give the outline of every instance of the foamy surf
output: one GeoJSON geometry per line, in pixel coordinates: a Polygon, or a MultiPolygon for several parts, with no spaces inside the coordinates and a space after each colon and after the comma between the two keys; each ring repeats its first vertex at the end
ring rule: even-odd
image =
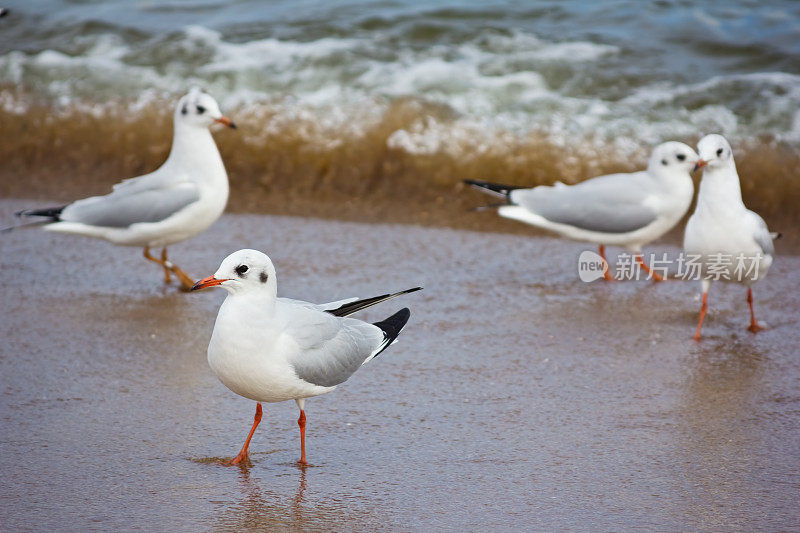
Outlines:
{"type": "MultiPolygon", "coordinates": [[[[729,12],[696,9],[685,15],[701,30],[691,51],[656,31],[643,43],[635,19],[625,35],[611,18],[605,20],[595,12],[592,40],[576,38],[581,32],[562,33],[555,39],[541,36],[567,14],[578,24],[590,14],[580,12],[582,2],[573,2],[567,10],[521,11],[516,25],[505,19],[514,8],[496,2],[478,16],[466,6],[451,7],[447,2],[436,2],[427,9],[412,2],[405,8],[347,19],[334,13],[326,25],[318,15],[280,12],[289,24],[268,19],[275,12],[254,10],[251,28],[243,33],[233,26],[214,28],[198,24],[181,25],[178,6],[154,10],[168,19],[134,31],[107,18],[100,23],[91,9],[72,9],[65,29],[74,36],[62,39],[40,24],[26,33],[30,42],[9,46],[0,57],[0,84],[12,85],[53,106],[97,114],[112,106],[139,107],[148,100],[173,98],[191,85],[201,85],[220,97],[223,106],[240,108],[245,113],[266,104],[277,114],[311,113],[338,128],[351,121],[351,109],[371,110],[360,114],[373,121],[397,98],[413,97],[447,109],[455,116],[447,128],[462,129],[455,137],[484,132],[488,138],[507,131],[522,136],[534,131],[561,145],[574,138],[612,144],[625,155],[666,139],[689,137],[713,130],[738,141],[768,135],[782,141],[800,143],[800,78],[799,73],[730,68],[730,36],[719,33],[730,28],[757,42],[739,52],[746,59],[758,52],[766,31],[777,32],[791,24],[792,3],[778,9],[741,13],[729,12]],[[665,48],[664,64],[650,64],[652,44],[665,48]],[[160,31],[159,24],[168,24],[169,31],[160,31]]],[[[230,7],[203,4],[204,20],[231,19],[230,7]]],[[[429,151],[434,144],[450,147],[447,140],[395,142],[393,146],[429,151]]],[[[441,129],[423,116],[414,129],[426,138],[441,137],[441,129]]],[[[22,115],[28,107],[24,100],[3,95],[4,110],[22,115]]],[[[782,47],[770,42],[772,56],[780,52],[791,60],[800,47],[796,41],[782,47]]],[[[15,23],[32,25],[44,15],[22,8],[15,23]]],[[[633,4],[627,7],[634,18],[659,14],[633,4]]],[[[131,8],[118,4],[106,9],[106,18],[131,8]]],[[[57,9],[43,18],[60,23],[57,9]]],[[[154,9],[142,8],[145,22],[154,9]]],[[[674,17],[683,11],[664,12],[674,17]]]]}

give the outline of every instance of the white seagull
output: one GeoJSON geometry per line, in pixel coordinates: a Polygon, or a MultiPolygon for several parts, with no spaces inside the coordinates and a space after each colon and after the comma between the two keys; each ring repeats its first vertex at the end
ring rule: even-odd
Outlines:
{"type": "Polygon", "coordinates": [[[83,199],[64,206],[20,211],[18,217],[45,217],[37,224],[45,224],[46,230],[105,239],[115,244],[144,247],[144,257],[163,266],[166,283],[170,282],[170,271],[176,274],[187,290],[193,285],[193,280],[167,258],[167,246],[187,239],[202,232],[220,217],[226,205],[229,191],[228,179],[220,154],[208,128],[216,122],[235,129],[235,124],[222,114],[216,101],[209,95],[198,89],[193,89],[179,100],[174,116],[174,135],[171,151],[166,161],[152,173],[125,180],[115,186],[110,194],[83,199]],[[163,247],[160,260],[150,254],[149,247],[163,247]]]}
{"type": "Polygon", "coordinates": [[[503,185],[478,180],[465,180],[466,183],[486,192],[505,198],[509,204],[499,206],[498,215],[552,231],[569,239],[598,244],[600,255],[606,263],[604,278],[609,281],[614,279],[609,272],[604,249],[605,245],[623,246],[635,254],[637,262],[656,281],[662,281],[662,277],[648,268],[641,255],[643,246],[665,234],[682,218],[689,208],[695,190],[690,174],[699,159],[693,148],[678,142],[665,142],[653,150],[646,170],[632,173],[621,173],[596,177],[571,186],[558,182],[553,186],[540,186],[531,188],[503,185]]]}
{"type": "Polygon", "coordinates": [[[406,307],[385,320],[372,324],[346,316],[357,311],[403,294],[418,291],[420,287],[362,300],[350,299],[321,305],[278,297],[275,268],[268,256],[256,250],[243,249],[226,257],[215,274],[197,282],[192,290],[221,286],[229,293],[219,310],[207,352],[209,365],[223,384],[237,394],[257,402],[253,425],[239,454],[226,464],[237,464],[247,458],[249,443],[261,419],[261,402],[279,402],[294,399],[300,410],[299,422],[301,442],[300,466],[307,465],[305,450],[305,399],[333,391],[341,383],[347,380],[359,367],[372,359],[393,343],[410,317],[410,312],[406,307]]]}
{"type": "Polygon", "coordinates": [[[710,134],[701,139],[698,144],[698,151],[702,160],[699,164],[704,170],[700,186],[696,208],[685,227],[684,244],[687,261],[694,257],[701,267],[702,283],[702,307],[694,340],[699,340],[703,321],[707,310],[707,295],[712,279],[742,282],[748,287],[747,297],[751,320],[748,329],[754,334],[763,328],[755,320],[751,285],[764,277],[773,261],[774,248],[773,241],[779,234],[769,232],[767,225],[759,215],[747,209],[742,200],[740,182],[730,145],[722,135],[710,134]]]}

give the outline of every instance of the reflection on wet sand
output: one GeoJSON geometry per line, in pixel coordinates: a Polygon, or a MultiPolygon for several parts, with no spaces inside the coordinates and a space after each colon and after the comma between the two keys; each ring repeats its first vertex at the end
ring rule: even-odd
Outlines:
{"type": "Polygon", "coordinates": [[[686,496],[683,506],[675,511],[689,517],[694,526],[701,530],[746,530],[752,519],[752,502],[747,502],[758,494],[763,486],[760,477],[758,456],[764,454],[763,427],[760,423],[758,402],[770,385],[764,379],[765,356],[749,339],[745,341],[717,340],[702,343],[693,354],[692,368],[679,404],[677,416],[676,445],[677,484],[686,496]]]}
{"type": "Polygon", "coordinates": [[[297,471],[286,474],[297,481],[296,489],[292,493],[263,488],[268,482],[252,474],[253,466],[242,464],[230,468],[238,469],[237,484],[240,495],[232,502],[218,502],[213,522],[213,529],[219,531],[266,531],[282,528],[304,531],[317,529],[333,531],[351,529],[353,523],[363,523],[370,519],[366,514],[354,509],[343,501],[330,500],[323,503],[318,501],[308,502],[304,494],[308,485],[307,476],[314,477],[307,472],[315,469],[307,467],[297,467],[297,471]]]}

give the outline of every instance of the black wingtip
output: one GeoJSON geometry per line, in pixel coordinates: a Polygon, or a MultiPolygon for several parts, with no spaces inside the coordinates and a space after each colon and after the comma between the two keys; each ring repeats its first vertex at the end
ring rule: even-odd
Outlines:
{"type": "Polygon", "coordinates": [[[372,358],[376,357],[392,344],[396,339],[408,321],[411,314],[409,308],[403,308],[393,315],[382,321],[374,323],[373,324],[381,329],[384,334],[384,341],[379,349],[372,358]]]}
{"type": "Polygon", "coordinates": [[[34,209],[22,210],[15,213],[15,217],[27,217],[38,216],[51,218],[54,221],[60,221],[60,215],[67,205],[40,209],[34,209]]]}
{"type": "Polygon", "coordinates": [[[359,300],[344,304],[338,308],[325,311],[336,316],[347,316],[361,310],[398,296],[418,291],[422,289],[422,287],[416,287],[390,294],[386,294],[370,298],[359,300]]]}
{"type": "Polygon", "coordinates": [[[491,194],[505,198],[510,201],[509,196],[513,190],[526,188],[522,186],[507,185],[501,184],[478,180],[463,180],[464,183],[480,190],[483,192],[491,194]]]}

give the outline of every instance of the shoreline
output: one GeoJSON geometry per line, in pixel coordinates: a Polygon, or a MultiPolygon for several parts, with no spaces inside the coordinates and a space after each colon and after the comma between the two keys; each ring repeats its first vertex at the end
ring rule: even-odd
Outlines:
{"type": "MultiPolygon", "coordinates": [[[[406,225],[424,228],[439,228],[493,234],[547,238],[567,242],[575,242],[542,229],[500,217],[495,211],[471,212],[471,208],[481,205],[480,197],[492,198],[477,192],[473,193],[465,186],[455,193],[460,195],[452,205],[445,206],[445,201],[434,201],[416,205],[416,210],[406,211],[407,203],[385,199],[362,201],[351,199],[332,200],[321,202],[291,195],[277,196],[249,203],[244,198],[232,208],[230,200],[224,214],[282,216],[327,221],[367,224],[406,225]]],[[[787,220],[786,225],[774,224],[767,220],[770,229],[781,233],[781,237],[775,243],[777,256],[785,255],[800,256],[800,237],[784,229],[794,223],[787,220]]],[[[686,216],[670,231],[645,247],[651,249],[660,246],[681,247],[685,225],[694,208],[694,203],[686,216]]],[[[24,203],[27,208],[42,207],[69,202],[64,196],[44,196],[29,198],[1,197],[5,200],[24,203]]],[[[584,242],[586,249],[594,249],[595,245],[584,242]]],[[[609,246],[610,250],[624,250],[619,247],[609,246]]]]}
{"type": "MultiPolygon", "coordinates": [[[[309,136],[296,130],[309,129],[308,118],[276,126],[255,117],[230,113],[240,127],[237,131],[214,130],[214,136],[229,175],[230,195],[226,212],[286,215],[369,223],[383,222],[522,235],[550,235],[518,222],[502,219],[492,212],[470,212],[473,207],[493,203],[493,199],[462,184],[462,179],[485,179],[513,185],[534,186],[562,181],[569,184],[607,173],[632,171],[643,167],[642,155],[627,159],[610,148],[604,152],[595,147],[559,147],[543,136],[499,140],[491,146],[459,146],[456,153],[445,149],[429,154],[412,153],[387,145],[393,133],[409,127],[420,117],[419,107],[399,100],[376,124],[358,136],[345,132],[317,132],[309,136]]],[[[0,144],[0,198],[18,198],[66,203],[89,196],[107,194],[117,181],[154,171],[167,158],[172,138],[172,117],[161,108],[150,106],[131,117],[82,113],[52,114],[48,107],[36,107],[21,116],[0,110],[0,129],[6,133],[6,142],[0,144]]],[[[796,187],[796,176],[800,174],[800,151],[764,138],[743,147],[734,147],[745,204],[764,218],[771,230],[784,234],[778,245],[779,252],[800,253],[800,236],[789,229],[800,226],[800,187],[796,187]]],[[[686,219],[661,240],[679,245],[686,219]]],[[[693,175],[696,191],[701,176],[693,175]]],[[[692,146],[697,139],[680,139],[692,146]]]]}

